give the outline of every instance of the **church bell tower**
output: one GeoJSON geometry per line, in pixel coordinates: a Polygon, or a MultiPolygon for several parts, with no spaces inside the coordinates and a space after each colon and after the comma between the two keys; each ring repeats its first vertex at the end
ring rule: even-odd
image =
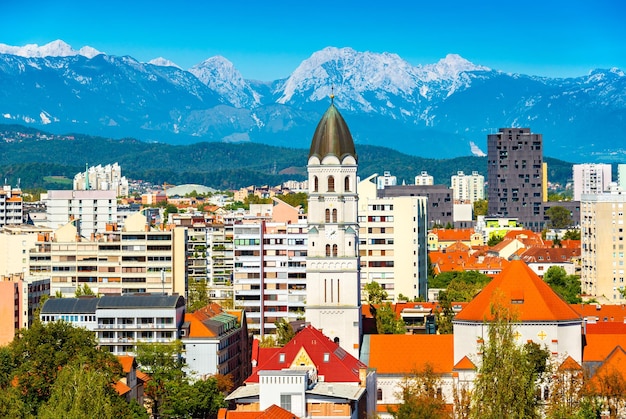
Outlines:
{"type": "Polygon", "coordinates": [[[347,125],[332,101],[319,123],[312,139],[307,166],[309,194],[308,201],[308,246],[306,276],[307,291],[306,312],[306,321],[336,342],[349,353],[358,359],[361,340],[361,311],[357,205],[357,157],[353,140],[347,125]]]}

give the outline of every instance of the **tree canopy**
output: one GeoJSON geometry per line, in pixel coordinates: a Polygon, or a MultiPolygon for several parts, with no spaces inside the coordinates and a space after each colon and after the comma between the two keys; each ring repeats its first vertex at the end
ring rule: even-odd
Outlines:
{"type": "Polygon", "coordinates": [[[548,285],[568,303],[573,304],[580,303],[582,300],[580,295],[581,293],[581,285],[580,278],[575,275],[568,275],[562,267],[558,266],[551,266],[545,273],[543,279],[548,285]]]}

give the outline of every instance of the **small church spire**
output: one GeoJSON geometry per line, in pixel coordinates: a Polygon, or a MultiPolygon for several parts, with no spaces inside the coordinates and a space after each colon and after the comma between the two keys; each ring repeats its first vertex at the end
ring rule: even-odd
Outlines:
{"type": "Polygon", "coordinates": [[[331,85],[331,96],[330,94],[331,101],[331,105],[334,104],[334,96],[335,98],[334,91],[334,85],[331,85]]]}

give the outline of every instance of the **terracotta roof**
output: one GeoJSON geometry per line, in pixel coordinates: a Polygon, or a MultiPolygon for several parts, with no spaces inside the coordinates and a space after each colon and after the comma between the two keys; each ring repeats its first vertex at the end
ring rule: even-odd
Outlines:
{"type": "Polygon", "coordinates": [[[582,370],[582,369],[581,365],[577,362],[570,356],[568,356],[558,368],[559,371],[567,371],[582,370]]]}
{"type": "Polygon", "coordinates": [[[508,261],[498,256],[484,256],[468,251],[458,251],[445,249],[445,251],[430,251],[429,256],[434,267],[436,273],[456,271],[468,271],[473,270],[481,272],[489,272],[502,270],[508,263],[508,261]]]}
{"type": "Polygon", "coordinates": [[[202,338],[218,336],[218,322],[214,321],[217,316],[226,317],[230,316],[237,317],[237,321],[240,322],[240,318],[222,310],[221,306],[214,303],[212,303],[192,313],[185,313],[185,321],[190,323],[188,338],[202,338]]]}
{"type": "Polygon", "coordinates": [[[503,270],[456,316],[455,320],[460,320],[481,322],[492,319],[491,308],[496,290],[503,294],[505,306],[513,309],[518,321],[554,321],[577,320],[582,318],[538,276],[523,262],[519,260],[514,260],[503,270]]]}
{"type": "Polygon", "coordinates": [[[537,246],[541,247],[545,246],[544,242],[541,237],[541,235],[530,230],[509,230],[504,236],[505,239],[516,239],[522,242],[527,247],[533,246],[537,246]]]}
{"type": "Polygon", "coordinates": [[[587,323],[586,328],[587,334],[626,334],[626,323],[620,322],[600,322],[598,323],[587,323]]]}
{"type": "Polygon", "coordinates": [[[147,374],[139,370],[136,373],[137,378],[145,383],[146,382],[150,381],[151,379],[150,375],[147,374]]]}
{"type": "Polygon", "coordinates": [[[125,373],[129,373],[131,370],[133,366],[135,359],[133,356],[123,355],[118,355],[117,357],[119,361],[122,366],[125,373]]]}
{"type": "Polygon", "coordinates": [[[466,229],[433,229],[429,232],[437,236],[439,241],[470,241],[472,236],[475,232],[475,230],[471,228],[466,229]]]}
{"type": "Polygon", "coordinates": [[[273,404],[264,411],[258,411],[254,412],[250,411],[229,411],[221,408],[218,414],[218,419],[300,419],[292,413],[274,404],[273,404]]]}
{"type": "Polygon", "coordinates": [[[446,247],[446,250],[449,251],[468,252],[472,249],[467,245],[459,241],[453,243],[446,247]]]}
{"type": "Polygon", "coordinates": [[[370,335],[370,346],[369,367],[376,368],[377,374],[402,375],[421,370],[429,363],[437,374],[451,373],[453,368],[453,335],[417,335],[370,335]]]}
{"type": "Polygon", "coordinates": [[[113,386],[115,390],[119,395],[123,395],[131,391],[131,388],[121,381],[117,381],[113,386]]]}
{"type": "Polygon", "coordinates": [[[592,377],[586,384],[591,388],[597,390],[595,391],[601,390],[603,378],[608,377],[615,373],[621,375],[622,380],[626,379],[626,353],[621,346],[616,346],[601,365],[597,369],[592,377]]]}
{"type": "Polygon", "coordinates": [[[294,362],[307,364],[309,362],[316,367],[318,376],[324,376],[324,382],[337,383],[360,382],[359,369],[368,367],[340,347],[312,326],[308,325],[299,331],[290,342],[281,348],[259,348],[258,355],[258,363],[251,376],[246,379],[246,383],[259,383],[258,371],[275,371],[290,368],[294,362]]]}
{"type": "Polygon", "coordinates": [[[590,362],[597,362],[605,360],[607,357],[616,346],[626,347],[626,334],[613,335],[607,334],[586,335],[586,345],[583,352],[583,363],[590,362]]]}
{"type": "Polygon", "coordinates": [[[533,247],[525,250],[521,255],[521,259],[528,263],[532,262],[535,263],[539,262],[542,263],[558,263],[571,262],[573,258],[581,257],[581,248],[545,248],[533,247]]]}
{"type": "Polygon", "coordinates": [[[475,370],[477,369],[475,364],[466,356],[464,356],[461,360],[454,365],[454,370],[475,370]]]}
{"type": "Polygon", "coordinates": [[[571,304],[572,308],[583,317],[589,319],[596,318],[596,322],[617,322],[622,323],[626,322],[626,305],[622,304],[614,305],[604,304],[606,305],[592,304],[571,304]]]}

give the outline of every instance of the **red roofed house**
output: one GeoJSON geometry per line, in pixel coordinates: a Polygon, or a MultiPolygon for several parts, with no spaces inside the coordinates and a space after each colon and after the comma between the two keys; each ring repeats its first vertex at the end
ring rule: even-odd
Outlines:
{"type": "Polygon", "coordinates": [[[428,250],[441,250],[457,243],[461,243],[469,247],[484,245],[484,243],[482,234],[477,232],[473,229],[433,229],[428,232],[427,240],[428,242],[428,250]]]}
{"type": "Polygon", "coordinates": [[[470,360],[477,360],[482,339],[488,339],[488,321],[492,318],[491,307],[496,298],[503,298],[502,304],[512,310],[519,323],[514,325],[517,340],[521,343],[532,341],[546,347],[555,355],[564,358],[569,355],[577,363],[582,364],[583,335],[581,315],[562,299],[521,260],[514,260],[479,293],[453,320],[454,330],[454,363],[457,363],[467,356],[470,360]]]}
{"type": "Polygon", "coordinates": [[[133,399],[137,401],[140,406],[142,406],[144,402],[144,392],[145,374],[140,377],[138,374],[138,366],[134,356],[123,355],[117,357],[122,367],[125,376],[115,383],[115,388],[118,393],[119,394],[125,397],[126,401],[129,402],[133,399]]]}
{"type": "Polygon", "coordinates": [[[220,409],[218,413],[217,419],[300,419],[290,412],[276,405],[273,405],[263,411],[254,412],[250,411],[243,412],[237,411],[229,411],[225,408],[220,409]]]}
{"type": "Polygon", "coordinates": [[[542,277],[547,270],[553,266],[557,266],[563,268],[567,275],[574,275],[580,266],[581,248],[546,248],[532,247],[524,251],[520,257],[536,274],[542,277]]]}
{"type": "Polygon", "coordinates": [[[376,401],[376,373],[316,329],[311,326],[306,326],[287,344],[281,348],[260,348],[255,340],[252,358],[253,372],[241,387],[232,392],[226,399],[236,405],[236,411],[262,411],[275,404],[301,417],[321,416],[325,417],[358,419],[367,417],[368,413],[374,412],[376,401]]]}

